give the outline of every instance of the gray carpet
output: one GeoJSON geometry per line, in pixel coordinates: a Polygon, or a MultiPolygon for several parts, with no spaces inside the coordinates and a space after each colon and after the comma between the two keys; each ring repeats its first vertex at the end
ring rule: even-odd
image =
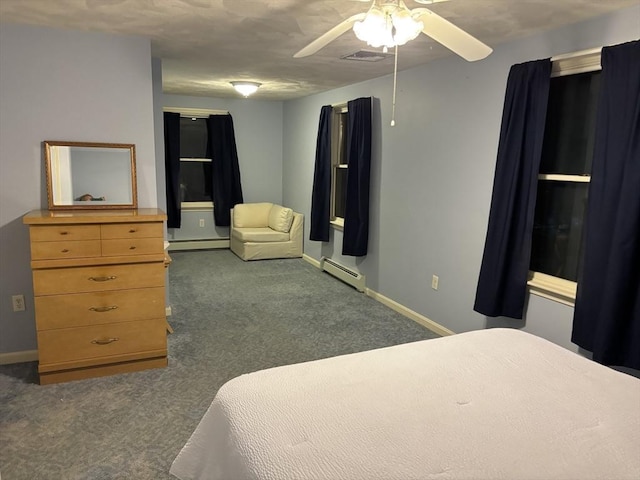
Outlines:
{"type": "Polygon", "coordinates": [[[169,319],[175,333],[168,337],[169,368],[45,386],[37,385],[36,363],[0,366],[0,468],[2,480],[39,479],[124,479],[157,480],[174,478],[167,473],[171,463],[194,429],[220,386],[235,376],[261,369],[436,337],[433,333],[317,269],[301,259],[242,262],[228,250],[174,252],[169,274],[173,314],[169,319]]]}

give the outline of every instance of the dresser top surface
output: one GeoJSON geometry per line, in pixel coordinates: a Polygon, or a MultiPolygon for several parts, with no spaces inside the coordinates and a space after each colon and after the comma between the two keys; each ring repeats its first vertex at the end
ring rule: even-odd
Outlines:
{"type": "Polygon", "coordinates": [[[166,215],[162,210],[155,208],[138,208],[140,209],[122,210],[66,211],[34,210],[30,212],[23,217],[23,223],[29,225],[64,224],[110,223],[122,223],[163,221],[167,219],[166,215]]]}

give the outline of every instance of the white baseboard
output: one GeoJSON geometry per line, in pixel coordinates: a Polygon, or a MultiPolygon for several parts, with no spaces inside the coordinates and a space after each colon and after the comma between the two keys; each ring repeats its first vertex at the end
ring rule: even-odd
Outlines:
{"type": "Polygon", "coordinates": [[[230,239],[216,239],[214,240],[204,240],[182,241],[170,241],[168,251],[198,250],[207,249],[222,249],[230,247],[230,239]]]}
{"type": "Polygon", "coordinates": [[[408,318],[416,322],[437,334],[444,336],[454,335],[456,333],[452,331],[434,321],[412,310],[385,296],[368,288],[367,288],[365,293],[370,297],[376,300],[408,318]]]}
{"type": "Polygon", "coordinates": [[[3,365],[19,363],[37,361],[38,359],[38,350],[28,350],[24,351],[5,353],[0,353],[0,365],[3,365]]]}
{"type": "Polygon", "coordinates": [[[312,257],[306,254],[303,254],[302,258],[309,263],[319,269],[321,268],[320,263],[320,261],[315,259],[312,257]]]}
{"type": "MultiPolygon", "coordinates": [[[[365,294],[375,300],[381,303],[439,335],[444,336],[454,335],[454,332],[432,320],[412,310],[385,296],[369,288],[365,288],[365,294]]],[[[309,255],[303,254],[303,259],[317,268],[320,268],[320,261],[315,259],[309,255]]]]}

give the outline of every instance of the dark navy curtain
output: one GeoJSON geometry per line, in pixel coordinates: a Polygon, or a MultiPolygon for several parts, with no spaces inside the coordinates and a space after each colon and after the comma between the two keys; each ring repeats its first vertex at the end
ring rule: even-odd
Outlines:
{"type": "Polygon", "coordinates": [[[488,227],[475,301],[474,310],[490,317],[504,316],[514,318],[522,318],[525,300],[531,250],[532,233],[537,189],[537,179],[542,149],[550,81],[551,63],[550,58],[512,66],[508,77],[499,143],[488,227]]]}
{"type": "Polygon", "coordinates": [[[212,182],[215,224],[219,226],[230,226],[230,211],[237,203],[243,203],[243,198],[233,122],[231,115],[210,115],[207,120],[208,136],[208,157],[212,159],[212,182]]]}
{"type": "Polygon", "coordinates": [[[312,190],[311,213],[310,240],[329,242],[330,224],[331,166],[331,126],[332,106],[323,106],[321,110],[318,131],[316,151],[314,177],[312,190]]]}
{"type": "Polygon", "coordinates": [[[167,228],[180,228],[181,224],[181,204],[179,178],[180,176],[180,113],[164,112],[164,119],[165,159],[165,176],[167,212],[167,228]]]}
{"type": "Polygon", "coordinates": [[[592,352],[594,360],[605,364],[623,366],[640,369],[640,40],[602,49],[602,67],[601,86],[597,115],[593,162],[588,204],[582,276],[578,282],[572,337],[572,341],[581,347],[592,352]]]}
{"type": "Polygon", "coordinates": [[[342,254],[353,256],[366,256],[368,247],[369,219],[369,198],[372,131],[372,97],[355,99],[348,102],[348,110],[347,139],[348,143],[347,152],[348,169],[347,174],[347,192],[346,196],[342,254]]]}

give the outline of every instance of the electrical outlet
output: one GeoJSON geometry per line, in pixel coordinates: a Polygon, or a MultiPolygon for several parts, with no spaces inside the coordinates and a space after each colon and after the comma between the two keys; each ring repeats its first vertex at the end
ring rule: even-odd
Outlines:
{"type": "Polygon", "coordinates": [[[204,227],[205,225],[205,220],[203,219],[199,219],[199,227],[204,227]]]}
{"type": "Polygon", "coordinates": [[[24,295],[14,295],[12,297],[13,312],[25,311],[25,304],[24,295]]]}
{"type": "Polygon", "coordinates": [[[433,275],[432,278],[432,283],[431,285],[433,290],[438,290],[439,277],[437,275],[433,275]]]}

